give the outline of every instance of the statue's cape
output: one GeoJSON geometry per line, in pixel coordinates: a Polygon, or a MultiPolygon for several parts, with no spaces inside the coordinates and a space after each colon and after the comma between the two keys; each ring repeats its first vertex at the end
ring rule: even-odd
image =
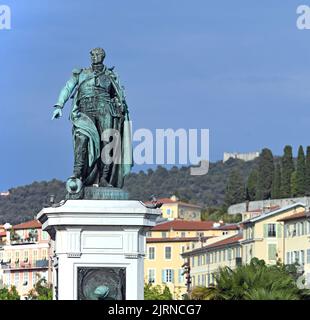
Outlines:
{"type": "MultiPolygon", "coordinates": [[[[129,117],[128,110],[123,87],[120,84],[118,76],[111,69],[107,69],[108,74],[116,92],[118,98],[122,105],[123,109],[125,112],[123,121],[120,129],[121,139],[121,158],[117,167],[117,173],[115,173],[117,180],[121,180],[124,176],[128,175],[133,165],[132,148],[132,139],[131,124],[129,117]]],[[[78,91],[76,91],[73,98],[73,105],[70,117],[74,127],[75,132],[79,132],[88,137],[88,163],[90,169],[94,164],[100,157],[100,142],[101,138],[99,135],[96,127],[92,120],[85,114],[78,111],[77,101],[78,91]]]]}

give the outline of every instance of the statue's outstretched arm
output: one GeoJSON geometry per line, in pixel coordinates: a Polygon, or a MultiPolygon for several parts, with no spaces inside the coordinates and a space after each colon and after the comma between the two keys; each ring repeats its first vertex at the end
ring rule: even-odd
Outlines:
{"type": "Polygon", "coordinates": [[[62,109],[67,101],[70,97],[74,90],[74,89],[78,83],[80,71],[79,70],[81,69],[74,69],[73,71],[73,75],[67,82],[61,91],[59,95],[57,103],[55,105],[56,109],[54,110],[53,117],[52,119],[56,119],[61,117],[62,115],[62,109]]]}

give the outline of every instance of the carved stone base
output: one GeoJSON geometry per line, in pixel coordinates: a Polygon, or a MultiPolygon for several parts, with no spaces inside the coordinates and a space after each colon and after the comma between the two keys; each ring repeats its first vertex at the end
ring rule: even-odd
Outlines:
{"type": "Polygon", "coordinates": [[[156,221],[161,215],[160,209],[147,208],[142,202],[131,200],[67,200],[61,206],[45,208],[38,214],[37,218],[42,224],[42,229],[46,231],[51,235],[55,252],[53,272],[54,299],[65,300],[83,300],[87,299],[106,300],[116,299],[137,300],[143,299],[144,287],[144,261],[146,232],[155,225],[156,221]]]}
{"type": "Polygon", "coordinates": [[[123,190],[124,189],[109,187],[84,187],[80,192],[76,194],[72,194],[68,193],[66,197],[67,200],[78,200],[82,199],[87,200],[128,200],[129,198],[129,193],[123,190]]]}

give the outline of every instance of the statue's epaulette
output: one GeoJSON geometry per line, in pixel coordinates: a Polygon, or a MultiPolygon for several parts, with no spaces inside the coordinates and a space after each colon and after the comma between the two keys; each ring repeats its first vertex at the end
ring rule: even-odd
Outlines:
{"type": "Polygon", "coordinates": [[[113,71],[115,67],[115,66],[108,68],[108,70],[113,71]]]}
{"type": "Polygon", "coordinates": [[[72,71],[73,74],[80,74],[82,71],[82,69],[80,68],[74,68],[72,71]]]}

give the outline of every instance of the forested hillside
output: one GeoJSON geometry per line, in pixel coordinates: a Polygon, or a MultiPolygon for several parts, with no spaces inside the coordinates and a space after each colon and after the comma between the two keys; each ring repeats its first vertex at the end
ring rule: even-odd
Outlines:
{"type": "MultiPolygon", "coordinates": [[[[245,182],[251,170],[257,166],[257,160],[247,162],[231,159],[224,163],[220,161],[215,163],[211,163],[208,174],[201,176],[190,176],[190,167],[184,167],[180,168],[174,167],[168,170],[160,166],[155,170],[150,169],[146,172],[132,173],[126,179],[124,188],[130,192],[131,199],[148,200],[152,194],[158,197],[163,197],[175,194],[181,199],[202,205],[204,207],[219,207],[224,203],[226,183],[231,171],[238,170],[241,174],[245,182]]],[[[64,198],[66,192],[64,182],[56,180],[51,181],[35,182],[29,185],[10,189],[10,195],[6,197],[0,197],[0,223],[9,222],[15,224],[33,218],[41,209],[44,205],[48,204],[50,194],[54,195],[57,202],[64,198]]]]}

